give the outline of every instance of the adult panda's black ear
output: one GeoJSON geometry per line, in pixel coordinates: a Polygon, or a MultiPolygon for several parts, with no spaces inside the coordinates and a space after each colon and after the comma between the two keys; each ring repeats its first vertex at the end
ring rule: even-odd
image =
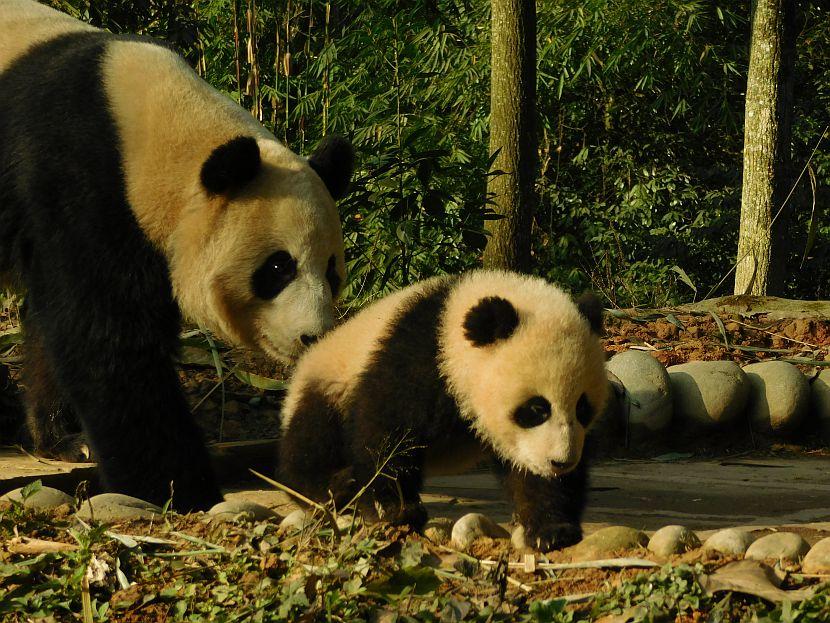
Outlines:
{"type": "Polygon", "coordinates": [[[593,332],[598,335],[602,335],[603,331],[603,307],[598,297],[593,292],[585,292],[576,299],[576,304],[580,312],[588,321],[593,332]]]}
{"type": "Polygon", "coordinates": [[[261,157],[259,148],[255,138],[248,136],[239,136],[214,149],[202,166],[200,177],[202,185],[211,194],[224,194],[241,188],[256,177],[261,168],[261,157]]]}
{"type": "Polygon", "coordinates": [[[512,335],[519,323],[518,313],[512,303],[503,298],[494,296],[484,298],[468,311],[465,317],[463,326],[465,338],[477,347],[481,347],[492,344],[499,340],[508,338],[512,335]]]}
{"type": "Polygon", "coordinates": [[[349,141],[339,135],[330,135],[321,141],[314,152],[309,158],[309,164],[322,180],[327,188],[333,199],[337,200],[344,196],[351,180],[354,166],[354,149],[349,141]]]}

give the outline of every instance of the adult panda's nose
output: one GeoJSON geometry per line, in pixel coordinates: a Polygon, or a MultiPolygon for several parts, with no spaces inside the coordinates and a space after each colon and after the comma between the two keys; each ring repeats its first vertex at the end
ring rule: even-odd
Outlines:
{"type": "Polygon", "coordinates": [[[574,461],[550,461],[553,468],[557,473],[562,474],[567,473],[571,471],[576,468],[579,462],[578,460],[574,461]]]}
{"type": "Polygon", "coordinates": [[[319,339],[319,335],[301,334],[300,340],[304,346],[308,347],[315,343],[319,339]]]}

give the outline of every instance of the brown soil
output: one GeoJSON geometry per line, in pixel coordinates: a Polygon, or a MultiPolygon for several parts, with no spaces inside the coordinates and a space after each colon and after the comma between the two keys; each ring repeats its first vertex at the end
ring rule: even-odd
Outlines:
{"type": "Polygon", "coordinates": [[[777,320],[769,320],[763,315],[751,318],[728,316],[716,320],[713,315],[660,313],[641,317],[631,316],[625,318],[610,316],[606,322],[605,348],[610,355],[633,347],[649,351],[653,356],[666,366],[697,360],[733,360],[741,364],[767,359],[800,357],[824,362],[830,355],[830,321],[804,318],[777,320]]]}

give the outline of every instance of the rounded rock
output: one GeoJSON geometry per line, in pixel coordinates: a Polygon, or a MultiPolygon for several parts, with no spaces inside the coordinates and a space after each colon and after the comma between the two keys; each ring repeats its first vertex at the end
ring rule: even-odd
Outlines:
{"type": "Polygon", "coordinates": [[[693,361],[673,366],[667,369],[671,383],[674,413],[675,418],[700,427],[712,427],[734,422],[744,413],[749,398],[750,386],[746,374],[734,361],[693,361]]]}
{"type": "Polygon", "coordinates": [[[821,428],[822,435],[826,441],[830,441],[830,369],[823,369],[810,382],[810,411],[816,416],[821,428]]]}
{"type": "Polygon", "coordinates": [[[643,532],[633,528],[622,526],[610,526],[599,530],[586,537],[579,543],[568,549],[574,560],[590,560],[606,558],[619,551],[635,549],[648,546],[649,537],[643,532]]]}
{"type": "Polygon", "coordinates": [[[621,381],[626,391],[626,402],[625,409],[628,414],[629,430],[636,436],[663,431],[668,427],[671,421],[673,409],[669,376],[662,364],[646,352],[635,350],[629,350],[619,353],[611,358],[607,364],[607,369],[621,381]]]}
{"type": "Polygon", "coordinates": [[[279,524],[279,531],[284,532],[289,532],[302,531],[313,523],[313,519],[302,509],[297,509],[285,516],[279,524]]]}
{"type": "Polygon", "coordinates": [[[826,574],[830,573],[830,536],[816,542],[805,556],[802,562],[802,569],[803,573],[826,574]]]}
{"type": "Polygon", "coordinates": [[[74,502],[74,498],[62,491],[51,487],[42,487],[23,500],[22,492],[22,488],[15,489],[8,492],[0,498],[0,500],[5,500],[17,502],[22,502],[25,508],[46,510],[56,508],[64,504],[72,505],[74,502]]]}
{"type": "Polygon", "coordinates": [[[92,497],[81,504],[77,513],[78,517],[85,520],[94,519],[101,522],[114,522],[132,519],[149,519],[162,514],[162,509],[153,504],[131,496],[115,493],[104,493],[92,497]]]}
{"type": "Polygon", "coordinates": [[[450,542],[453,528],[453,520],[443,517],[436,517],[428,521],[425,526],[423,532],[424,536],[434,543],[441,545],[445,545],[450,542]]]}
{"type": "Polygon", "coordinates": [[[684,526],[676,525],[668,525],[656,531],[648,542],[647,549],[653,553],[664,557],[668,557],[673,555],[682,554],[697,548],[701,545],[700,541],[695,533],[684,526]]]}
{"type": "Polygon", "coordinates": [[[778,361],[768,361],[747,365],[744,369],[750,383],[751,389],[748,410],[753,426],[758,430],[765,432],[788,433],[796,429],[806,416],[809,404],[810,388],[806,377],[794,366],[786,362],[778,361]]]}
{"type": "Polygon", "coordinates": [[[709,551],[717,552],[729,556],[743,556],[754,540],[753,535],[747,531],[734,528],[728,528],[719,531],[710,536],[703,544],[703,549],[709,551]]]}
{"type": "Polygon", "coordinates": [[[802,559],[809,550],[809,544],[798,534],[786,532],[776,532],[762,537],[753,542],[746,551],[745,558],[757,560],[775,559],[796,562],[802,559]]]}
{"type": "Polygon", "coordinates": [[[225,520],[236,519],[241,515],[252,521],[261,521],[271,519],[279,519],[279,516],[271,509],[260,504],[243,500],[227,500],[214,505],[208,512],[208,514],[217,518],[225,520]]]}
{"type": "Polygon", "coordinates": [[[451,540],[455,547],[462,550],[467,549],[476,539],[481,537],[498,538],[510,538],[510,534],[503,528],[481,513],[468,513],[460,518],[452,527],[451,540]]]}
{"type": "Polygon", "coordinates": [[[351,530],[359,528],[362,524],[361,516],[355,515],[338,515],[335,520],[336,525],[340,531],[347,532],[351,530]]]}

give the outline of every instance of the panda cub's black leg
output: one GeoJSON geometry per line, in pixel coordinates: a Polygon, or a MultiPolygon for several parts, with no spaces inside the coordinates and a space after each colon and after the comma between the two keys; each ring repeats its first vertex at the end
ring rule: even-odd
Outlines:
{"type": "Polygon", "coordinates": [[[357,491],[352,471],[344,458],[345,444],[339,415],[317,388],[305,388],[295,410],[295,415],[280,434],[277,478],[286,485],[320,502],[328,502],[332,497],[338,508],[347,503],[357,491]]]}
{"type": "Polygon", "coordinates": [[[23,378],[26,386],[25,399],[27,427],[35,454],[48,458],[52,458],[70,462],[87,462],[93,460],[92,454],[78,420],[71,408],[66,403],[55,378],[53,366],[45,349],[40,335],[33,323],[24,323],[25,329],[23,378]]]}
{"type": "Polygon", "coordinates": [[[397,525],[406,525],[418,531],[423,527],[428,517],[420,497],[423,481],[422,473],[424,458],[424,447],[404,433],[398,434],[378,428],[367,427],[364,421],[362,427],[352,435],[354,466],[354,477],[358,487],[372,483],[360,501],[361,513],[370,519],[379,519],[397,525]]]}
{"type": "Polygon", "coordinates": [[[587,469],[584,460],[576,469],[563,476],[554,478],[545,478],[502,464],[498,466],[513,502],[515,518],[524,529],[527,544],[541,551],[548,551],[569,546],[578,542],[582,539],[581,521],[586,499],[587,485],[587,469]]]}

